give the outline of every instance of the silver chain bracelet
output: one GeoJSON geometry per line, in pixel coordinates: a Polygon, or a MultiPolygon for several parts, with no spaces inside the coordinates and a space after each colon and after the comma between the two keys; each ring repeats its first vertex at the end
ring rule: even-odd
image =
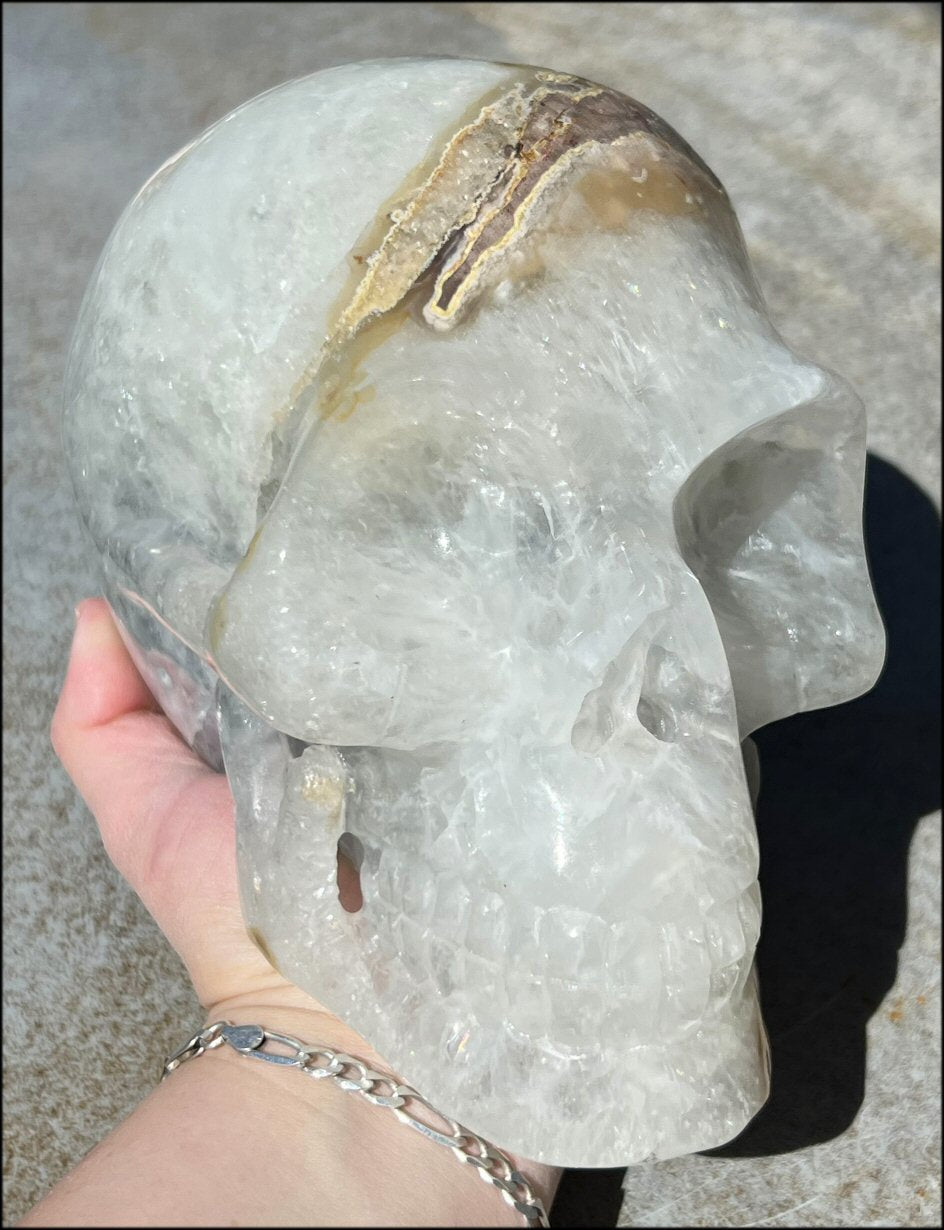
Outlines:
{"type": "Polygon", "coordinates": [[[279,1065],[296,1068],[317,1079],[329,1077],[343,1090],[359,1093],[372,1104],[390,1108],[397,1118],[430,1139],[449,1148],[457,1159],[476,1168],[480,1178],[493,1184],[507,1201],[532,1226],[549,1227],[549,1221],[543,1204],[527,1181],[502,1151],[475,1133],[439,1112],[416,1090],[368,1067],[361,1061],[325,1046],[308,1045],[293,1037],[269,1031],[258,1025],[233,1025],[223,1020],[205,1027],[165,1061],[161,1080],[165,1079],[183,1063],[225,1043],[242,1055],[279,1065]],[[448,1131],[436,1130],[405,1107],[408,1103],[424,1108],[447,1127],[448,1131]],[[267,1043],[281,1044],[292,1053],[286,1054],[264,1049],[267,1043]]]}

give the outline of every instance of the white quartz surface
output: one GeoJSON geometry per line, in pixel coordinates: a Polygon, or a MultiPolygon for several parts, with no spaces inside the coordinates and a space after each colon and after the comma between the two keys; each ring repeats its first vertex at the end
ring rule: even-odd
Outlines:
{"type": "MultiPolygon", "coordinates": [[[[57,416],[64,352],[84,284],[117,213],[154,166],[239,102],[283,80],[353,58],[423,51],[540,63],[598,78],[647,102],[678,128],[716,170],[734,199],[772,314],[791,345],[849,377],[870,409],[870,537],[876,583],[890,635],[889,668],[876,693],[850,707],[786,723],[760,738],[765,783],[759,823],[766,919],[759,966],[774,1060],[774,1095],[768,1110],[723,1157],[693,1156],[631,1170],[620,1220],[647,1225],[931,1225],[939,1220],[937,1103],[939,1039],[938,827],[933,653],[939,451],[937,418],[937,15],[926,5],[458,5],[23,6],[5,9],[6,372],[5,739],[7,1216],[12,1221],[150,1087],[155,1060],[174,1045],[199,1015],[178,962],[103,857],[90,820],[49,752],[46,731],[64,666],[73,604],[95,585],[91,554],[78,533],[59,450],[57,416]],[[62,1073],[71,1095],[48,1081],[40,1061],[67,1034],[62,1073]],[[139,1022],[126,1050],[103,1047],[118,1011],[139,1022]]],[[[558,1205],[560,1224],[615,1224],[620,1202],[617,1174],[568,1178],[558,1205]]]]}

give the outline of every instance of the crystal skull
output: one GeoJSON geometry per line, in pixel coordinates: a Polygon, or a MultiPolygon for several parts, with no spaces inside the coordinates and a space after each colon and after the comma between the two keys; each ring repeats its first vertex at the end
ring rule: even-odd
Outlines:
{"type": "Polygon", "coordinates": [[[650,110],[615,91],[562,73],[473,60],[409,59],[343,65],[269,91],[230,114],[161,167],[127,208],[107,244],[82,306],[67,373],[64,437],[82,515],[102,559],[107,594],[138,665],[171,720],[210,764],[227,769],[236,800],[240,886],[247,927],[274,965],[355,1027],[439,1108],[520,1155],[567,1166],[615,1166],[717,1146],[737,1134],[768,1095],[767,1051],[752,965],[760,918],[756,837],[743,750],[750,731],[776,718],[855,697],[875,681],[885,648],[860,536],[866,429],[860,402],[842,379],[791,352],[770,324],[725,190],[693,150],[650,110]],[[347,914],[337,899],[338,848],[359,864],[363,907],[347,914]]]}

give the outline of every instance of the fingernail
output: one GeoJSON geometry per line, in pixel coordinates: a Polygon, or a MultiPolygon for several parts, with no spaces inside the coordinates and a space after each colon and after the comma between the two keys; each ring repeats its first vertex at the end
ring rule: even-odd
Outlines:
{"type": "Polygon", "coordinates": [[[85,612],[86,609],[92,600],[88,597],[85,597],[78,602],[74,608],[75,616],[75,620],[77,624],[84,618],[85,612]]]}

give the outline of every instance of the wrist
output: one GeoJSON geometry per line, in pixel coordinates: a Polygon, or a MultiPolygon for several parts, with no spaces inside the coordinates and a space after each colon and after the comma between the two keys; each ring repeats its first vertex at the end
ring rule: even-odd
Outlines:
{"type": "MultiPolygon", "coordinates": [[[[290,1068],[249,1059],[223,1044],[230,1064],[259,1070],[255,1084],[258,1096],[265,1098],[276,1082],[280,1097],[311,1099],[310,1085],[317,1086],[321,1094],[333,1095],[329,1101],[333,1111],[353,1117],[363,1138],[374,1138],[400,1166],[416,1167],[421,1190],[433,1183],[456,1191],[457,1210],[464,1211],[457,1224],[469,1224],[469,1208],[463,1203],[470,1198],[488,1220],[474,1224],[525,1224],[491,1184],[472,1183],[474,1167],[462,1164],[452,1153],[396,1119],[389,1109],[372,1103],[325,1080],[294,1080],[290,1068]]],[[[323,1047],[352,1057],[395,1082],[414,1085],[422,1095],[422,1083],[411,1079],[413,1074],[398,1072],[362,1036],[297,988],[288,986],[262,997],[255,993],[220,1001],[207,1012],[207,1023],[224,1020],[234,1025],[258,1025],[270,1032],[288,1035],[311,1047],[323,1047]]],[[[503,1150],[548,1210],[560,1180],[561,1170],[538,1163],[503,1150]]],[[[261,1113],[277,1112],[274,1102],[261,1113]]],[[[439,1123],[429,1123],[442,1131],[439,1123]]]]}
{"type": "Polygon", "coordinates": [[[254,991],[220,1000],[205,1008],[207,1024],[221,1020],[237,1025],[259,1025],[270,1031],[293,1036],[310,1045],[324,1044],[334,1050],[347,1053],[366,1062],[369,1066],[399,1079],[407,1079],[401,1074],[397,1073],[363,1036],[298,988],[288,985],[261,992],[254,991]]]}

